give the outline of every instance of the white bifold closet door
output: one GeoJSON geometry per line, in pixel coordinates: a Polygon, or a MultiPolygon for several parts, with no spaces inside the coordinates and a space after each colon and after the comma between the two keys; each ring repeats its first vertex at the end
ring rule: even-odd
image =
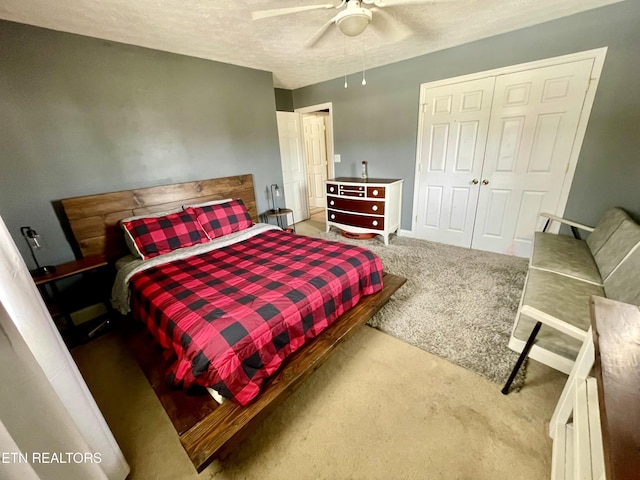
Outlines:
{"type": "Polygon", "coordinates": [[[571,180],[567,173],[594,61],[589,59],[499,75],[427,89],[424,99],[419,140],[418,186],[414,234],[422,238],[467,247],[527,257],[530,253],[531,241],[542,211],[557,213],[564,183],[571,180]]]}
{"type": "Polygon", "coordinates": [[[495,79],[488,78],[449,85],[428,90],[422,110],[425,119],[420,149],[422,161],[419,172],[420,180],[417,215],[419,221],[414,233],[423,238],[453,245],[470,247],[472,241],[479,190],[479,181],[482,171],[495,79]]]}

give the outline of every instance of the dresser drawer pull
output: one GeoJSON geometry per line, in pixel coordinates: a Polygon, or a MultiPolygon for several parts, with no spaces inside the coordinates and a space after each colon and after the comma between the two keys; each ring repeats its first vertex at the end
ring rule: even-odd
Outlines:
{"type": "Polygon", "coordinates": [[[378,210],[378,206],[377,205],[373,205],[372,208],[373,211],[377,211],[378,210]]]}
{"type": "Polygon", "coordinates": [[[333,220],[336,218],[335,214],[331,214],[330,218],[333,220]]]}
{"type": "Polygon", "coordinates": [[[329,203],[331,206],[335,205],[335,201],[333,200],[332,199],[329,203]]]}
{"type": "Polygon", "coordinates": [[[330,192],[334,192],[335,191],[335,187],[334,186],[330,186],[329,189],[330,192]]]}
{"type": "Polygon", "coordinates": [[[380,193],[379,192],[376,188],[375,190],[372,191],[374,192],[372,192],[374,196],[376,196],[380,193]]]}
{"type": "Polygon", "coordinates": [[[377,226],[378,225],[378,221],[377,220],[373,220],[372,224],[373,226],[377,226]]]}

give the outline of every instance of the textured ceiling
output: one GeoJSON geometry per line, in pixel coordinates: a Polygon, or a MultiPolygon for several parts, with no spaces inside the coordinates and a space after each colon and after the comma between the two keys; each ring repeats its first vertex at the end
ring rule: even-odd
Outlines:
{"type": "Polygon", "coordinates": [[[336,14],[335,10],[315,10],[252,21],[251,12],[276,8],[332,3],[332,0],[69,0],[0,0],[0,18],[37,26],[213,60],[273,72],[275,87],[294,89],[361,70],[364,48],[367,68],[383,65],[613,3],[622,0],[442,0],[411,5],[392,6],[395,0],[386,0],[384,11],[394,19],[374,11],[372,23],[360,37],[344,37],[333,25],[313,48],[304,48],[305,44],[321,26],[336,14]]]}

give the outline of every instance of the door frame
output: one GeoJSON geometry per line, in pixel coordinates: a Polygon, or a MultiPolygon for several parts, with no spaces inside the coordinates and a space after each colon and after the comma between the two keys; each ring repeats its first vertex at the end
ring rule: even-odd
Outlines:
{"type": "MultiPolygon", "coordinates": [[[[426,90],[433,88],[480,79],[488,77],[502,75],[589,59],[593,59],[593,65],[590,80],[585,97],[572,148],[556,211],[551,213],[562,217],[565,210],[586,130],[597,88],[601,75],[608,47],[601,48],[524,63],[499,68],[420,84],[419,111],[416,151],[416,160],[414,172],[414,185],[411,234],[416,231],[420,172],[422,164],[421,159],[421,149],[417,147],[422,144],[423,138],[422,132],[424,119],[422,106],[425,102],[426,90]]],[[[551,230],[557,233],[560,226],[556,223],[551,230]]]]}

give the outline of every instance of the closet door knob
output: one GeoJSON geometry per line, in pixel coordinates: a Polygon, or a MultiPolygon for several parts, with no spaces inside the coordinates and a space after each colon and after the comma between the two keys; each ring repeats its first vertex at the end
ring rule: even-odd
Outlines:
{"type": "Polygon", "coordinates": [[[475,185],[479,183],[479,180],[474,178],[472,181],[473,182],[471,183],[475,185]]]}
{"type": "Polygon", "coordinates": [[[489,184],[489,180],[488,179],[484,179],[482,182],[483,185],[487,185],[489,184]]]}

